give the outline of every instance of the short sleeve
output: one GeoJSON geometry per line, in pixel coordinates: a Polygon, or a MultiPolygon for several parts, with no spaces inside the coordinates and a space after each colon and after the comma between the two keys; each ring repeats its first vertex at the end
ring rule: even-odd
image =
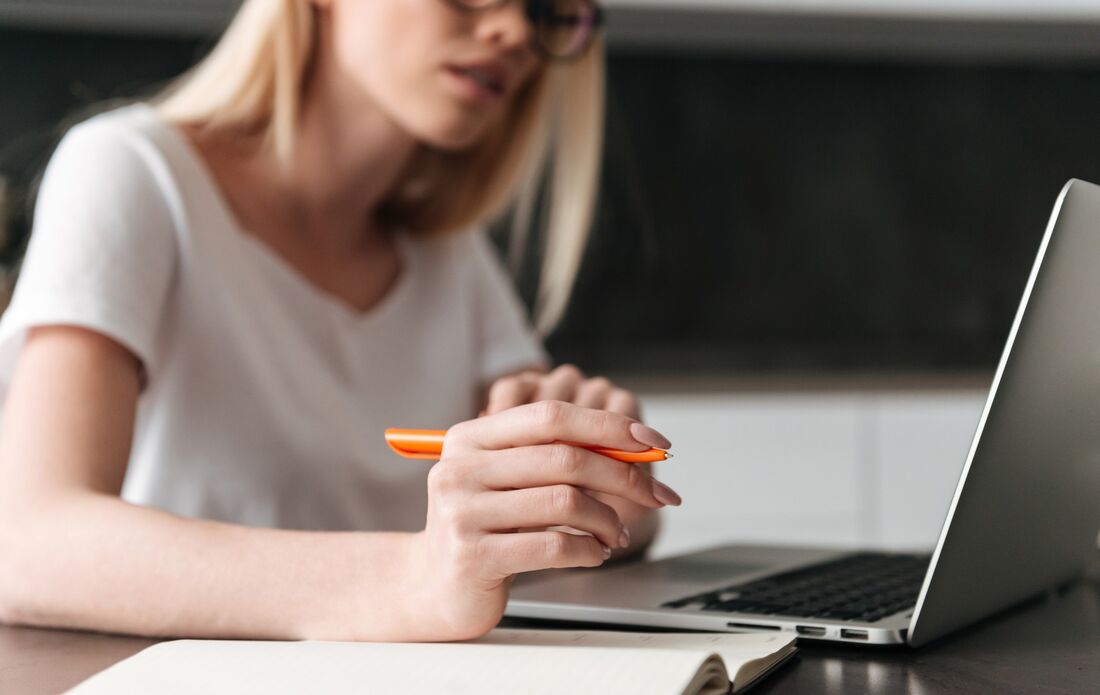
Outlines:
{"type": "Polygon", "coordinates": [[[550,362],[540,341],[527,319],[525,311],[512,283],[483,231],[473,231],[470,236],[476,296],[479,312],[481,344],[480,378],[483,383],[488,383],[499,377],[527,368],[548,366],[550,362]]]}
{"type": "Polygon", "coordinates": [[[5,392],[28,329],[45,325],[70,325],[91,329],[114,339],[134,353],[150,371],[159,321],[175,268],[177,246],[172,215],[165,191],[168,183],[163,161],[152,142],[110,113],[77,126],[63,138],[46,169],[36,205],[33,230],[11,303],[0,320],[0,384],[5,392]]]}

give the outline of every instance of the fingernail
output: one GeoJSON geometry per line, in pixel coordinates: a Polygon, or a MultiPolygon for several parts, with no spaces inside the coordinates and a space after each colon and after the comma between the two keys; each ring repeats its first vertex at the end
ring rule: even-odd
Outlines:
{"type": "Polygon", "coordinates": [[[671,447],[671,442],[665,437],[654,429],[639,422],[635,422],[630,425],[630,431],[633,437],[639,442],[654,448],[663,449],[667,449],[671,447]]]}
{"type": "Polygon", "coordinates": [[[630,541],[630,537],[629,530],[623,525],[618,540],[620,548],[625,548],[629,546],[630,541]]]}
{"type": "Polygon", "coordinates": [[[655,498],[663,504],[667,505],[678,506],[682,503],[681,497],[669,487],[658,481],[654,480],[652,484],[652,491],[655,498]]]}
{"type": "Polygon", "coordinates": [[[603,550],[604,560],[609,559],[612,553],[612,552],[611,548],[605,545],[603,546],[603,550]]]}

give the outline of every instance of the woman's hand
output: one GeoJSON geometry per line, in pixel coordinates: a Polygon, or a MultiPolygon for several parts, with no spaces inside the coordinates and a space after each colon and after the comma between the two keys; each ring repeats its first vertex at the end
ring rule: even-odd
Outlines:
{"type": "MultiPolygon", "coordinates": [[[[618,387],[604,377],[587,378],[575,365],[565,364],[548,373],[535,370],[528,370],[498,379],[489,389],[486,407],[482,414],[493,414],[523,404],[545,400],[560,400],[584,407],[618,413],[634,419],[641,418],[638,398],[631,392],[618,387]]],[[[654,510],[637,504],[628,499],[597,491],[586,491],[616,510],[633,540],[630,549],[614,549],[612,559],[616,560],[642,554],[656,536],[658,525],[658,516],[654,510]]],[[[667,449],[670,443],[662,437],[651,440],[652,447],[667,449]]],[[[652,465],[639,464],[645,474],[652,474],[652,465]]]]}
{"type": "Polygon", "coordinates": [[[639,452],[664,439],[659,433],[624,415],[556,401],[541,401],[456,425],[447,432],[441,460],[429,471],[427,524],[414,541],[413,556],[421,578],[419,619],[432,624],[432,633],[456,640],[480,636],[497,624],[505,608],[511,577],[518,573],[551,568],[600,566],[613,550],[624,546],[623,523],[614,508],[583,492],[582,488],[620,497],[652,510],[676,496],[637,465],[619,462],[579,447],[559,443],[566,441],[639,452]],[[592,535],[578,535],[545,528],[565,525],[592,535]]]}
{"type": "Polygon", "coordinates": [[[636,419],[640,417],[638,398],[629,391],[617,387],[605,377],[586,378],[582,371],[574,365],[565,364],[548,373],[533,370],[528,370],[498,379],[489,387],[487,403],[483,414],[493,414],[523,404],[546,400],[557,400],[588,408],[623,414],[636,419]]]}

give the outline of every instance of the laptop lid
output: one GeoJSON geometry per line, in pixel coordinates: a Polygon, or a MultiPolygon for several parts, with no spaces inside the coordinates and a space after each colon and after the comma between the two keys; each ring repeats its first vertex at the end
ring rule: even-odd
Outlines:
{"type": "Polygon", "coordinates": [[[1096,548],[1100,517],[1100,187],[1074,179],[1062,190],[1041,244],[944,525],[910,625],[909,643],[917,646],[1076,577],[1096,548]]]}

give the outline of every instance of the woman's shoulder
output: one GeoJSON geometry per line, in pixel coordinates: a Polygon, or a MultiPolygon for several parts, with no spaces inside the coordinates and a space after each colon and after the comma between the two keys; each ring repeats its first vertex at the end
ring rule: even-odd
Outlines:
{"type": "Polygon", "coordinates": [[[143,228],[157,222],[167,227],[179,227],[191,200],[187,193],[197,175],[187,155],[184,136],[162,118],[151,105],[139,103],[114,109],[91,117],[71,127],[61,139],[45,169],[36,207],[36,217],[64,214],[62,210],[79,210],[87,217],[127,218],[143,228]]]}
{"type": "Polygon", "coordinates": [[[110,182],[115,189],[134,178],[149,179],[161,185],[173,178],[179,168],[176,144],[170,126],[162,120],[153,107],[144,103],[135,103],[95,115],[71,127],[60,140],[47,168],[64,168],[74,175],[81,175],[88,179],[110,182]]]}
{"type": "Polygon", "coordinates": [[[89,149],[97,146],[106,151],[116,150],[121,146],[136,147],[142,144],[157,144],[159,130],[164,127],[152,106],[145,103],[133,103],[93,115],[72,125],[64,134],[59,143],[58,151],[63,151],[75,143],[89,149]]]}
{"type": "Polygon", "coordinates": [[[162,229],[165,242],[175,237],[182,218],[178,168],[169,152],[170,144],[159,130],[166,127],[150,106],[140,104],[120,108],[94,116],[70,128],[61,140],[46,167],[37,196],[32,237],[51,236],[70,239],[81,233],[89,239],[122,239],[139,236],[147,239],[155,235],[151,230],[162,229]]]}

